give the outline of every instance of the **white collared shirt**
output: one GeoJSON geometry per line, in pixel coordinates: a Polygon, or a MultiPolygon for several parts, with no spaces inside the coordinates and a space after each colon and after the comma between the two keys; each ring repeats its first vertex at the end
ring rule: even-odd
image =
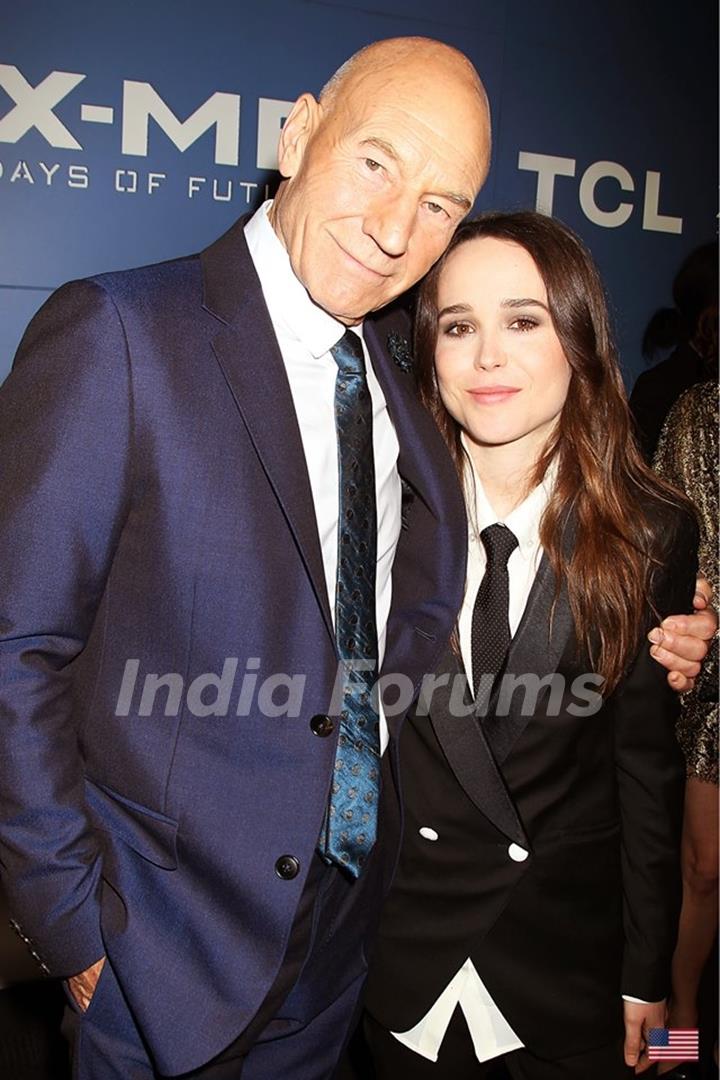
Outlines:
{"type": "MultiPolygon", "coordinates": [[[[288,254],[267,217],[271,202],[267,200],[246,224],[245,235],[283,358],[298,421],[312,493],[331,613],[334,620],[337,561],[339,492],[338,461],[334,401],[338,365],[329,351],[340,339],[347,328],[314,303],[292,269],[288,254]]],[[[373,406],[373,437],[377,506],[376,619],[378,639],[378,665],[382,665],[392,590],[391,573],[401,525],[401,488],[397,465],[399,445],[380,384],[375,376],[360,325],[352,328],[362,338],[368,386],[373,406]]],[[[387,726],[381,711],[381,749],[387,745],[387,726]]]]}

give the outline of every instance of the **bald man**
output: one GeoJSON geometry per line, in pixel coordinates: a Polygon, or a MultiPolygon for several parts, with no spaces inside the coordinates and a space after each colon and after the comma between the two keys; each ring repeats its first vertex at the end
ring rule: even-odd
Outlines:
{"type": "MultiPolygon", "coordinates": [[[[411,38],[376,43],[349,60],[317,99],[303,93],[281,132],[279,195],[196,257],[70,284],[57,291],[32,322],[0,398],[0,477],[1,855],[15,926],[47,974],[63,977],[75,1016],[75,1080],[141,1080],[168,1075],[218,1080],[312,1080],[331,1076],[347,1039],[366,969],[366,951],[398,847],[395,743],[399,715],[383,714],[373,688],[379,672],[392,677],[400,696],[436,667],[457,615],[464,583],[465,522],[461,496],[440,437],[414,398],[400,316],[377,313],[417,281],[441,254],[480,189],[489,164],[490,120],[482,84],[465,56],[437,42],[411,38]]],[[[691,634],[679,672],[690,674],[696,641],[691,634]]]]}

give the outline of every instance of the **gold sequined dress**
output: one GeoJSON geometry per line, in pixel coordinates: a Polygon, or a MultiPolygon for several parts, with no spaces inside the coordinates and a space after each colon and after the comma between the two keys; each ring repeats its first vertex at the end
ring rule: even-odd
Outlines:
{"type": "MultiPolygon", "coordinates": [[[[716,603],[719,590],[718,555],[718,427],[719,415],[717,382],[710,381],[693,386],[678,399],[668,416],[662,431],[653,463],[657,472],[689,497],[696,506],[700,520],[699,567],[714,588],[716,603]]],[[[686,757],[687,775],[718,784],[718,639],[716,635],[693,691],[683,696],[681,713],[677,728],[678,740],[686,757]]]]}

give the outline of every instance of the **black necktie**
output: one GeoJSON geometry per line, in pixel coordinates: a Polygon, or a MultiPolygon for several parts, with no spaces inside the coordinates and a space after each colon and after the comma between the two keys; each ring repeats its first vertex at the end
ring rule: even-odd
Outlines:
{"type": "Polygon", "coordinates": [[[479,587],[473,611],[471,639],[474,696],[477,702],[480,693],[486,701],[490,691],[489,679],[481,682],[483,675],[492,675],[493,683],[501,670],[506,657],[511,639],[508,614],[509,608],[509,582],[507,565],[509,557],[518,545],[517,537],[506,527],[498,523],[485,528],[480,535],[487,554],[487,564],[485,574],[479,587]]]}
{"type": "Polygon", "coordinates": [[[377,679],[378,651],[376,620],[376,571],[377,521],[372,429],[372,403],[368,389],[362,345],[358,335],[348,330],[331,352],[338,365],[335,395],[335,415],[338,450],[339,484],[338,559],[335,604],[335,632],[339,662],[346,665],[344,675],[345,686],[331,795],[319,851],[327,860],[339,864],[357,877],[376,839],[380,768],[379,716],[374,688],[377,679]],[[352,663],[362,662],[366,670],[352,670],[352,663]]]}

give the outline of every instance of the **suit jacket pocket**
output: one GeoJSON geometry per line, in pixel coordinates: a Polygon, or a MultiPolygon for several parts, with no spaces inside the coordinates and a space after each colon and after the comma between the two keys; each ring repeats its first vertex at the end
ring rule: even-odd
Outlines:
{"type": "Polygon", "coordinates": [[[579,824],[568,827],[562,830],[563,839],[569,842],[600,841],[619,834],[621,826],[618,819],[584,825],[579,824]]]}
{"type": "Polygon", "coordinates": [[[620,833],[621,825],[618,819],[607,821],[550,828],[544,829],[537,837],[533,838],[533,845],[536,850],[546,847],[554,848],[568,844],[591,842],[600,842],[615,837],[620,833]]]}
{"type": "Polygon", "coordinates": [[[175,869],[177,865],[177,821],[133,801],[116,791],[87,777],[85,781],[86,798],[95,827],[122,841],[145,859],[157,866],[166,869],[175,869]]]}

